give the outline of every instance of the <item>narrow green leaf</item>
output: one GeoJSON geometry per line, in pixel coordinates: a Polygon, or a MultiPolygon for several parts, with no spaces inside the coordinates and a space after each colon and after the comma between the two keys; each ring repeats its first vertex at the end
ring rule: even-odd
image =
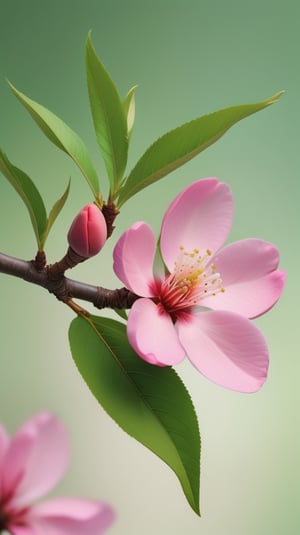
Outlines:
{"type": "Polygon", "coordinates": [[[43,247],[49,234],[51,228],[62,209],[67,199],[69,193],[71,180],[69,180],[67,187],[65,191],[61,197],[56,201],[51,210],[48,217],[47,222],[46,228],[42,238],[42,245],[43,247]]]}
{"type": "Polygon", "coordinates": [[[3,174],[8,180],[18,193],[24,202],[28,210],[37,241],[38,249],[42,251],[42,239],[47,223],[47,218],[45,206],[42,198],[37,188],[29,176],[20,169],[14,166],[0,148],[0,169],[3,174]]]}
{"type": "Polygon", "coordinates": [[[130,139],[134,123],[135,117],[135,92],[137,88],[137,84],[130,89],[125,98],[123,104],[125,115],[127,118],[127,123],[128,139],[130,139]]]}
{"type": "Polygon", "coordinates": [[[86,66],[88,87],[91,109],[97,140],[103,157],[110,182],[111,192],[113,193],[117,190],[126,166],[128,149],[127,126],[126,119],[122,103],[117,89],[114,83],[98,57],[92,44],[90,33],[89,33],[86,44],[86,66]]]}
{"type": "Polygon", "coordinates": [[[241,105],[228,108],[206,115],[185,124],[167,133],[157,140],[147,149],[129,175],[120,193],[118,207],[125,203],[128,199],[143,189],[166,175],[190,160],[202,151],[217,141],[229,128],[242,119],[261,110],[278,101],[283,92],[279,92],[272,97],[264,101],[254,104],[241,105]]]}
{"type": "Polygon", "coordinates": [[[58,147],[69,155],[77,165],[86,179],[96,199],[98,199],[99,187],[98,177],[86,147],[80,137],[66,124],[58,117],[46,108],[29,98],[18,90],[9,82],[8,82],[12,90],[18,99],[28,111],[34,120],[44,133],[48,139],[58,147]]]}
{"type": "Polygon", "coordinates": [[[162,368],[150,365],[138,357],[128,342],[125,325],[111,319],[92,316],[88,318],[77,317],[70,325],[69,337],[72,354],[79,371],[94,395],[105,410],[126,432],[152,451],[168,464],[178,477],[186,497],[194,511],[199,514],[200,439],[197,419],[191,399],[185,387],[173,369],[169,367],[162,368]]]}
{"type": "Polygon", "coordinates": [[[115,308],[114,311],[118,316],[127,321],[128,317],[126,312],[127,311],[123,309],[119,309],[115,308]]]}

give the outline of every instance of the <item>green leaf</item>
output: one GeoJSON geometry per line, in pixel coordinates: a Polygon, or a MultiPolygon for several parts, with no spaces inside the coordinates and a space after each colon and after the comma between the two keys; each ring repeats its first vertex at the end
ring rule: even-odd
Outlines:
{"type": "Polygon", "coordinates": [[[137,84],[130,89],[125,98],[123,104],[125,115],[127,118],[127,123],[128,139],[130,139],[134,123],[135,117],[135,92],[137,88],[137,84]]]}
{"type": "Polygon", "coordinates": [[[118,316],[127,321],[128,317],[126,311],[127,310],[114,308],[114,311],[118,316]]]}
{"type": "Polygon", "coordinates": [[[97,201],[99,195],[99,186],[98,177],[86,147],[78,135],[58,117],[46,108],[29,98],[19,91],[9,82],[8,82],[12,90],[16,96],[31,115],[34,120],[44,133],[48,139],[58,147],[69,155],[77,165],[86,179],[97,201]]]}
{"type": "Polygon", "coordinates": [[[79,371],[94,395],[105,410],[127,433],[151,450],[170,466],[179,479],[188,502],[196,513],[200,515],[199,508],[200,439],[197,418],[189,395],[185,387],[173,369],[169,367],[160,368],[149,364],[139,358],[129,344],[126,333],[126,326],[112,319],[92,316],[88,318],[78,317],[71,322],[69,333],[70,345],[73,357],[79,371]]]}
{"type": "Polygon", "coordinates": [[[24,202],[29,212],[30,217],[37,241],[38,249],[42,251],[42,239],[47,223],[47,218],[45,206],[42,198],[37,188],[29,176],[20,169],[14,166],[0,148],[0,169],[3,174],[8,180],[18,193],[24,202]]]}
{"type": "Polygon", "coordinates": [[[49,234],[51,228],[62,209],[67,199],[69,193],[70,187],[70,183],[71,181],[69,180],[67,187],[64,193],[63,194],[53,206],[50,212],[47,220],[47,224],[42,240],[42,245],[43,247],[49,234]]]}
{"type": "Polygon", "coordinates": [[[242,119],[261,110],[278,101],[283,92],[279,92],[272,97],[264,101],[254,104],[241,105],[228,108],[206,115],[185,124],[167,133],[153,143],[146,151],[130,173],[120,193],[118,207],[122,205],[131,197],[146,187],[158,180],[187,162],[208,147],[217,141],[229,128],[242,119]]]}
{"type": "Polygon", "coordinates": [[[97,140],[103,157],[110,182],[111,192],[113,193],[118,190],[118,186],[122,178],[126,166],[128,149],[127,126],[126,119],[122,103],[117,89],[114,83],[98,57],[92,44],[90,33],[89,33],[86,44],[86,66],[88,87],[91,109],[97,140]]]}

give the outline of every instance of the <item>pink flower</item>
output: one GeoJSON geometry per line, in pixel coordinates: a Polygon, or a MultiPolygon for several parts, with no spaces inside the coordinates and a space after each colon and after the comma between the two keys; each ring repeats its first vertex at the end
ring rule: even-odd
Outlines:
{"type": "Polygon", "coordinates": [[[70,246],[76,253],[84,258],[89,258],[99,253],[105,243],[107,236],[107,228],[105,219],[100,209],[94,204],[88,204],[78,214],[73,221],[68,233],[68,242],[70,246]]]}
{"type": "Polygon", "coordinates": [[[129,313],[127,332],[130,343],[139,356],[148,362],[160,366],[177,364],[187,355],[194,366],[205,376],[216,383],[230,389],[245,392],[256,392],[266,380],[268,365],[268,349],[262,333],[248,318],[257,317],[271,308],[279,298],[283,289],[285,278],[284,272],[277,269],[279,258],[278,250],[270,243],[256,239],[245,239],[229,245],[220,250],[228,235],[232,224],[233,202],[230,188],[213,177],[194,182],[180,193],[169,206],[163,219],[160,237],[160,252],[166,268],[158,275],[153,269],[156,250],[156,240],[151,228],[144,222],[136,222],[121,236],[114,250],[114,271],[127,288],[142,297],[133,304],[129,313]]]}
{"type": "Polygon", "coordinates": [[[59,480],[66,469],[68,458],[68,442],[66,433],[60,422],[53,416],[47,413],[39,413],[24,424],[11,440],[4,429],[0,424],[0,532],[5,529],[13,535],[99,535],[113,522],[115,514],[110,505],[97,501],[71,498],[61,499],[53,499],[40,504],[31,505],[32,502],[50,490],[59,480]]]}

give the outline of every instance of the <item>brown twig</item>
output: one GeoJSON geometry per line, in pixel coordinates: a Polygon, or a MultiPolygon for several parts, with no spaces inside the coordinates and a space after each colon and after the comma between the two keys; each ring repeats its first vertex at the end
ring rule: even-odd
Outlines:
{"type": "MultiPolygon", "coordinates": [[[[74,298],[80,299],[92,303],[97,309],[108,308],[113,308],[126,309],[131,307],[135,300],[140,297],[125,288],[112,290],[104,288],[100,286],[96,286],[81,282],[65,277],[63,273],[56,268],[53,270],[51,266],[46,266],[42,271],[36,270],[35,261],[27,261],[0,253],[0,272],[9,275],[20,278],[30,283],[38,285],[46,289],[60,300],[70,306],[70,301],[74,298]]],[[[77,306],[76,305],[71,307],[74,311],[77,306]]],[[[79,308],[76,312],[79,313],[79,308]]]]}

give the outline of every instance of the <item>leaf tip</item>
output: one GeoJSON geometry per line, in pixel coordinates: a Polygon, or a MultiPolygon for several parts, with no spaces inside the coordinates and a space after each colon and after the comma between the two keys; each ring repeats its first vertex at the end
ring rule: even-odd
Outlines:
{"type": "Polygon", "coordinates": [[[69,193],[71,185],[71,177],[70,175],[67,186],[66,191],[67,192],[69,193]]]}
{"type": "Polygon", "coordinates": [[[88,34],[87,32],[86,44],[91,44],[92,40],[91,39],[92,29],[89,29],[88,34]]]}
{"type": "Polygon", "coordinates": [[[200,518],[201,518],[201,515],[199,502],[196,501],[196,499],[192,499],[194,500],[188,500],[189,504],[191,507],[194,513],[200,518]]]}
{"type": "Polygon", "coordinates": [[[281,90],[275,94],[266,101],[267,105],[270,105],[276,103],[285,92],[285,90],[281,90]]]}
{"type": "Polygon", "coordinates": [[[7,77],[6,80],[6,81],[9,86],[12,90],[12,91],[16,91],[16,89],[7,77]]]}
{"type": "Polygon", "coordinates": [[[7,79],[6,80],[6,81],[12,91],[16,97],[20,100],[26,96],[20,91],[7,79]]]}
{"type": "Polygon", "coordinates": [[[95,56],[96,54],[96,53],[92,40],[92,30],[91,28],[88,32],[85,45],[86,54],[87,56],[91,54],[92,52],[95,56]]]}

